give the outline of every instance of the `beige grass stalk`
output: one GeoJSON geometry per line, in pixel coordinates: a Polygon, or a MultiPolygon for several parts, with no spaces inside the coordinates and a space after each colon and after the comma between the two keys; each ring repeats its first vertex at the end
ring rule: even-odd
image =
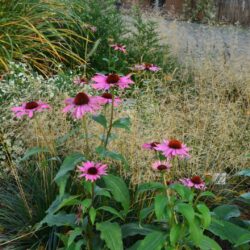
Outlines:
{"type": "Polygon", "coordinates": [[[8,165],[10,168],[12,174],[17,184],[20,194],[21,197],[24,203],[24,204],[28,211],[30,218],[32,218],[32,211],[29,206],[27,200],[27,199],[20,180],[16,166],[12,160],[11,155],[9,152],[7,144],[6,144],[2,135],[2,133],[0,130],[0,142],[3,146],[3,149],[7,158],[8,164],[8,165]]]}

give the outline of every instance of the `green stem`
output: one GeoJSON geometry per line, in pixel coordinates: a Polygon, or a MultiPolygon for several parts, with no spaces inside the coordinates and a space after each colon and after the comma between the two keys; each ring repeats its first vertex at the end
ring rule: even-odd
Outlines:
{"type": "MultiPolygon", "coordinates": [[[[91,223],[88,222],[87,229],[87,249],[89,250],[93,250],[92,237],[92,227],[91,223]]],[[[90,219],[89,220],[90,222],[90,219]]]]}
{"type": "Polygon", "coordinates": [[[114,113],[114,94],[112,94],[112,100],[111,111],[110,120],[109,127],[107,132],[106,139],[104,145],[105,149],[107,148],[108,140],[110,136],[112,128],[113,119],[114,113]]]}
{"type": "MultiPolygon", "coordinates": [[[[106,136],[106,127],[103,127],[103,136],[101,140],[100,146],[103,146],[104,145],[104,141],[106,137],[105,134],[106,136]]],[[[104,111],[103,111],[105,118],[106,116],[106,112],[107,104],[105,104],[104,107],[104,111]]]]}
{"type": "Polygon", "coordinates": [[[201,197],[202,192],[200,192],[197,196],[194,202],[194,206],[196,206],[198,202],[200,197],[201,197]]]}
{"type": "Polygon", "coordinates": [[[94,200],[94,191],[95,183],[94,182],[90,183],[92,184],[91,189],[91,208],[93,206],[94,200]]]}
{"type": "Polygon", "coordinates": [[[175,214],[173,205],[171,201],[171,197],[169,188],[167,184],[166,176],[167,175],[163,174],[164,185],[166,190],[166,194],[168,201],[168,206],[172,214],[171,218],[170,219],[170,226],[171,228],[174,224],[178,224],[178,220],[177,219],[176,214],[175,214]]]}
{"type": "MultiPolygon", "coordinates": [[[[90,216],[88,216],[87,234],[87,249],[89,250],[93,250],[93,242],[92,244],[93,238],[93,227],[91,223],[90,216]]],[[[93,181],[91,184],[91,204],[89,209],[93,207],[94,199],[94,190],[95,184],[93,181]]]]}
{"type": "Polygon", "coordinates": [[[86,116],[84,116],[83,119],[83,127],[85,135],[86,145],[86,154],[88,157],[89,153],[89,146],[88,135],[87,120],[86,116]]]}

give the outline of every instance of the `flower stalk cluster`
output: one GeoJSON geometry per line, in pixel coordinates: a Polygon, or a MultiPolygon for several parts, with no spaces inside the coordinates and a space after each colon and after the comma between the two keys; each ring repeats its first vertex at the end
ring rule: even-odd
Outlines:
{"type": "MultiPolygon", "coordinates": [[[[181,160],[190,158],[189,151],[191,150],[185,144],[180,141],[175,139],[170,139],[172,140],[165,140],[161,143],[153,141],[153,142],[148,143],[144,143],[141,148],[148,150],[152,150],[156,153],[156,157],[160,159],[156,161],[152,164],[152,169],[157,172],[160,172],[162,175],[164,180],[164,184],[171,183],[174,181],[172,180],[168,180],[168,183],[165,179],[165,175],[170,171],[175,159],[179,162],[181,160]],[[164,158],[164,160],[161,159],[164,158]]],[[[194,176],[191,178],[184,178],[179,180],[179,182],[188,187],[198,189],[204,190],[206,187],[205,183],[200,176],[194,176]]]]}

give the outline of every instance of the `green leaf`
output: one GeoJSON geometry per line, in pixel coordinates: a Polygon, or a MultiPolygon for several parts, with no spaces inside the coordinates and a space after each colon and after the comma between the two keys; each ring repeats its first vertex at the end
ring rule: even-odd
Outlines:
{"type": "Polygon", "coordinates": [[[40,153],[46,153],[50,152],[48,148],[37,147],[33,147],[33,148],[28,149],[25,153],[23,157],[22,157],[20,161],[24,161],[30,158],[31,156],[36,155],[40,153]]]}
{"type": "Polygon", "coordinates": [[[204,235],[203,235],[200,243],[199,246],[201,250],[222,250],[222,249],[217,243],[217,242],[210,238],[204,235]]]}
{"type": "Polygon", "coordinates": [[[211,222],[211,216],[209,208],[204,204],[198,204],[197,206],[197,210],[201,213],[202,217],[202,221],[204,228],[210,227],[209,226],[211,222]]]}
{"type": "Polygon", "coordinates": [[[227,220],[234,217],[239,217],[241,213],[237,205],[222,205],[217,207],[212,211],[221,219],[227,220]]]}
{"type": "Polygon", "coordinates": [[[140,245],[142,241],[143,240],[138,240],[137,242],[127,249],[125,250],[138,250],[138,248],[140,245]]]}
{"type": "Polygon", "coordinates": [[[155,197],[154,206],[156,217],[159,220],[165,219],[167,218],[166,213],[166,208],[168,201],[167,202],[167,197],[164,195],[160,194],[155,197]]]}
{"type": "Polygon", "coordinates": [[[216,197],[214,193],[213,195],[213,193],[209,191],[204,191],[206,192],[203,192],[198,196],[203,197],[211,197],[215,198],[216,197]]]}
{"type": "Polygon", "coordinates": [[[157,231],[158,227],[151,225],[142,225],[135,223],[128,223],[130,224],[126,224],[122,225],[121,229],[122,231],[122,237],[125,238],[132,236],[139,235],[148,235],[150,233],[157,231]]]}
{"type": "Polygon", "coordinates": [[[75,245],[73,249],[71,250],[81,250],[82,249],[82,245],[86,244],[84,240],[79,240],[75,245]]]}
{"type": "Polygon", "coordinates": [[[83,211],[82,210],[83,214],[86,210],[87,212],[87,209],[91,206],[92,200],[90,199],[84,199],[81,204],[82,205],[82,209],[83,211]]]}
{"type": "Polygon", "coordinates": [[[103,177],[106,187],[109,189],[113,196],[116,201],[121,203],[124,209],[126,214],[127,214],[129,209],[130,203],[130,198],[129,191],[127,187],[125,182],[119,177],[109,174],[109,175],[103,177]]]}
{"type": "Polygon", "coordinates": [[[237,241],[234,247],[238,247],[242,245],[244,245],[250,242],[250,232],[249,234],[245,234],[241,236],[240,237],[237,241]]]}
{"type": "Polygon", "coordinates": [[[241,171],[237,173],[236,174],[236,175],[241,176],[250,177],[250,169],[245,169],[241,171]]]}
{"type": "Polygon", "coordinates": [[[113,122],[112,127],[115,128],[121,128],[125,129],[129,131],[130,130],[131,122],[129,117],[125,117],[127,118],[121,118],[113,122]]]}
{"type": "Polygon", "coordinates": [[[180,203],[176,205],[176,210],[184,216],[190,225],[194,222],[195,215],[193,207],[191,205],[183,203],[180,203]]]}
{"type": "Polygon", "coordinates": [[[180,236],[181,228],[180,224],[175,224],[171,227],[170,232],[170,241],[172,246],[175,246],[178,241],[178,240],[180,236]]]}
{"type": "Polygon", "coordinates": [[[47,209],[46,213],[54,214],[62,208],[66,206],[70,206],[80,204],[80,203],[81,202],[76,199],[80,196],[70,196],[69,194],[65,194],[61,197],[57,196],[55,200],[51,203],[50,207],[47,209]]]}
{"type": "Polygon", "coordinates": [[[92,116],[92,119],[103,126],[105,128],[107,128],[107,120],[105,116],[101,114],[97,115],[92,116]]]}
{"type": "Polygon", "coordinates": [[[219,236],[222,240],[227,240],[231,242],[233,244],[237,244],[240,238],[242,237],[246,238],[250,238],[250,234],[249,230],[246,229],[227,221],[220,220],[216,219],[213,218],[211,224],[207,230],[214,234],[215,235],[219,236]]]}
{"type": "Polygon", "coordinates": [[[108,212],[118,217],[123,220],[124,220],[123,216],[115,209],[111,207],[107,206],[104,206],[100,207],[96,210],[103,210],[108,212]]]}
{"type": "Polygon", "coordinates": [[[69,176],[69,172],[73,170],[77,164],[85,160],[84,156],[80,153],[75,153],[66,157],[63,162],[57,174],[54,179],[58,186],[59,186],[59,192],[61,197],[64,194],[67,181],[67,180],[69,176]]]}
{"type": "Polygon", "coordinates": [[[198,246],[199,246],[202,239],[203,232],[202,231],[202,230],[198,224],[197,226],[197,222],[194,220],[195,221],[191,224],[189,224],[189,230],[191,239],[197,247],[198,246]]]}
{"type": "Polygon", "coordinates": [[[68,172],[73,170],[78,163],[84,161],[85,159],[85,157],[80,153],[74,153],[66,157],[61,166],[57,174],[54,179],[57,182],[68,173],[68,172]]]}
{"type": "Polygon", "coordinates": [[[82,180],[84,181],[82,182],[85,192],[91,195],[92,193],[92,183],[89,181],[82,180]]]}
{"type": "Polygon", "coordinates": [[[129,168],[128,162],[127,161],[123,155],[118,153],[114,151],[110,151],[106,149],[102,146],[100,146],[96,148],[96,153],[100,155],[101,157],[106,158],[104,157],[110,158],[114,160],[120,161],[124,164],[126,169],[128,170],[129,168]]]}
{"type": "Polygon", "coordinates": [[[240,197],[247,200],[250,200],[250,192],[246,192],[248,193],[241,194],[240,197]]]}
{"type": "Polygon", "coordinates": [[[70,196],[66,198],[62,199],[61,203],[59,205],[54,211],[54,213],[58,211],[62,208],[67,206],[78,205],[80,204],[80,202],[77,198],[79,197],[79,195],[77,196],[70,196]]]}
{"type": "Polygon", "coordinates": [[[148,183],[144,183],[139,185],[135,196],[137,200],[138,198],[138,197],[141,193],[149,191],[153,192],[152,191],[160,190],[164,190],[164,188],[165,188],[163,184],[156,182],[152,182],[148,183]]]}
{"type": "Polygon", "coordinates": [[[101,240],[102,238],[105,242],[107,247],[111,250],[123,250],[123,245],[122,238],[121,229],[118,223],[104,222],[100,223],[96,223],[98,224],[96,226],[97,230],[101,231],[101,240]]]}
{"type": "Polygon", "coordinates": [[[63,212],[59,212],[59,213],[55,215],[53,214],[48,214],[39,224],[41,225],[45,223],[49,225],[47,226],[69,226],[74,227],[75,225],[76,219],[76,215],[74,214],[67,214],[63,212]]]}
{"type": "Polygon", "coordinates": [[[94,54],[98,47],[101,41],[101,39],[100,39],[96,40],[96,41],[94,45],[88,54],[87,53],[86,59],[88,59],[94,54]]]}
{"type": "Polygon", "coordinates": [[[79,228],[75,228],[74,230],[70,232],[70,234],[67,245],[69,247],[74,241],[76,237],[81,235],[82,234],[82,230],[79,228]]]}
{"type": "Polygon", "coordinates": [[[92,224],[96,223],[95,222],[96,215],[96,211],[95,208],[91,207],[89,211],[90,219],[92,224]]]}
{"type": "Polygon", "coordinates": [[[95,189],[94,193],[95,193],[96,196],[104,196],[110,198],[111,198],[111,194],[110,193],[107,189],[99,187],[100,186],[96,186],[95,189]]]}
{"type": "Polygon", "coordinates": [[[148,234],[141,242],[137,250],[161,250],[164,244],[166,237],[167,236],[163,233],[159,232],[153,232],[149,234],[148,234]]]}
{"type": "Polygon", "coordinates": [[[190,188],[187,187],[181,184],[173,184],[169,186],[171,187],[170,188],[174,190],[181,196],[182,200],[186,200],[191,202],[193,199],[194,195],[190,188]]]}
{"type": "Polygon", "coordinates": [[[62,233],[56,233],[56,237],[57,235],[58,237],[62,243],[66,246],[67,246],[67,244],[69,236],[62,233]]]}
{"type": "Polygon", "coordinates": [[[147,207],[140,210],[139,217],[140,220],[144,220],[148,215],[154,211],[154,206],[149,206],[151,207],[147,207]]]}

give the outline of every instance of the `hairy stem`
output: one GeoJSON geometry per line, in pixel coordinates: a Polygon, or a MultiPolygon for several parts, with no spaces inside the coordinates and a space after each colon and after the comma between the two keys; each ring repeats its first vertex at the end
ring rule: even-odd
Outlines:
{"type": "MultiPolygon", "coordinates": [[[[91,223],[92,223],[90,219],[90,214],[88,217],[87,234],[87,246],[88,250],[93,250],[93,242],[92,244],[93,238],[93,227],[91,223]]],[[[89,209],[91,209],[93,207],[94,199],[94,190],[95,184],[93,181],[91,184],[91,204],[89,209]]]]}
{"type": "Polygon", "coordinates": [[[87,120],[86,116],[84,116],[83,119],[83,127],[85,135],[86,147],[86,154],[88,157],[89,153],[89,146],[88,135],[87,120]]]}
{"type": "Polygon", "coordinates": [[[110,121],[109,126],[106,137],[105,144],[104,142],[104,147],[107,148],[108,140],[110,136],[112,128],[113,119],[114,113],[114,94],[112,94],[112,101],[111,110],[110,121]]]}

